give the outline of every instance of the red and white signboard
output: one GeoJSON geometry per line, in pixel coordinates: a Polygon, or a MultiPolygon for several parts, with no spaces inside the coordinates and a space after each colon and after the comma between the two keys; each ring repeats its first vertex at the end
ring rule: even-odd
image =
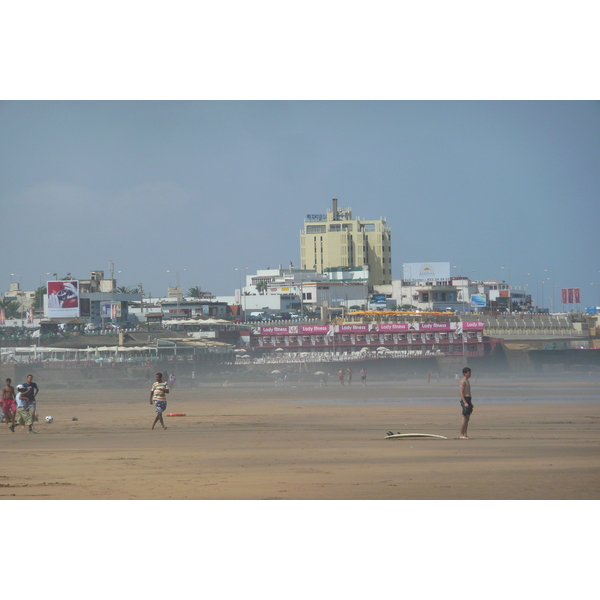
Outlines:
{"type": "Polygon", "coordinates": [[[79,284],[78,280],[70,280],[68,281],[49,281],[47,284],[48,296],[46,316],[49,318],[65,318],[78,317],[80,313],[79,284]]]}

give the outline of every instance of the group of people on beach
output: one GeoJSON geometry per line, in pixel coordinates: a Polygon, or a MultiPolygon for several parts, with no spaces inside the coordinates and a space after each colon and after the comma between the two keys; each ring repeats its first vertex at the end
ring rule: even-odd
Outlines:
{"type": "Polygon", "coordinates": [[[38,416],[36,403],[36,399],[39,389],[37,385],[33,380],[33,375],[29,374],[25,383],[17,385],[16,393],[10,378],[6,378],[6,384],[2,392],[2,402],[0,406],[0,422],[4,421],[14,434],[16,425],[21,424],[23,428],[28,427],[28,432],[33,434],[37,433],[33,427],[33,423],[38,420],[38,416]]]}
{"type": "MultiPolygon", "coordinates": [[[[350,367],[348,367],[345,372],[342,368],[338,372],[338,377],[341,385],[344,386],[347,379],[348,385],[352,385],[353,369],[350,367]]],[[[363,367],[360,371],[361,379],[362,386],[366,386],[366,381],[367,373],[365,368],[363,367]]]]}
{"type": "MultiPolygon", "coordinates": [[[[4,421],[13,433],[17,424],[22,425],[23,429],[27,426],[29,433],[37,433],[33,427],[33,423],[38,420],[36,397],[39,391],[39,387],[33,380],[33,375],[29,374],[25,383],[17,385],[16,392],[11,379],[7,378],[2,393],[2,401],[0,405],[0,422],[4,421]]],[[[166,396],[169,392],[169,383],[163,380],[163,376],[161,372],[155,374],[155,381],[152,385],[149,398],[150,404],[155,406],[156,416],[151,429],[153,429],[159,421],[164,431],[168,428],[164,424],[163,415],[167,406],[166,396]]],[[[473,408],[470,382],[471,370],[468,366],[462,370],[463,376],[459,384],[460,403],[463,417],[461,426],[460,439],[470,439],[467,434],[468,427],[473,408]]],[[[361,374],[362,386],[366,385],[366,371],[363,367],[361,374]]],[[[344,386],[345,373],[340,368],[339,375],[340,383],[344,386]]],[[[352,369],[348,368],[347,373],[349,386],[352,380],[352,369]]]]}

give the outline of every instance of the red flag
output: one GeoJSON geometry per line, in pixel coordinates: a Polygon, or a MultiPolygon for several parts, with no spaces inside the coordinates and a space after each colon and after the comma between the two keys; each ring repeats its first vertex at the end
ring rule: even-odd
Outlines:
{"type": "Polygon", "coordinates": [[[573,288],[569,288],[568,291],[568,303],[572,304],[574,300],[574,290],[573,288]]]}
{"type": "Polygon", "coordinates": [[[578,304],[581,302],[580,299],[580,288],[576,288],[574,289],[575,299],[575,303],[578,304]]]}
{"type": "Polygon", "coordinates": [[[566,288],[562,288],[562,303],[565,304],[567,303],[567,290],[566,288]]]}

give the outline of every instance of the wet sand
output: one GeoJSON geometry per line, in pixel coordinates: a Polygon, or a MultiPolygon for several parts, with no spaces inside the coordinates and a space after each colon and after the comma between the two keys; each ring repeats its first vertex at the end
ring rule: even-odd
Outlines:
{"type": "Polygon", "coordinates": [[[191,499],[334,499],[495,500],[514,499],[600,499],[600,385],[596,382],[490,381],[473,384],[475,409],[469,430],[472,440],[459,440],[460,411],[455,380],[428,384],[417,380],[400,383],[373,383],[363,389],[358,381],[352,387],[331,385],[323,389],[307,383],[295,387],[267,385],[203,386],[197,389],[175,388],[170,395],[167,412],[184,412],[187,417],[165,417],[168,430],[150,429],[155,413],[146,390],[66,391],[41,390],[38,405],[42,417],[53,414],[54,423],[38,422],[36,436],[18,428],[14,435],[4,425],[0,431],[0,499],[191,499]],[[439,434],[449,439],[384,440],[387,430],[439,434]]]}

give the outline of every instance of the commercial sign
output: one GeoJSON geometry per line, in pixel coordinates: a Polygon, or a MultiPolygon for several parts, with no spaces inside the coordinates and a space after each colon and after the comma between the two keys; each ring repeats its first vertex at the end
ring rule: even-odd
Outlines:
{"type": "Polygon", "coordinates": [[[471,307],[474,308],[479,308],[486,307],[487,303],[486,295],[474,294],[472,295],[471,296],[471,307]]]}
{"type": "Polygon", "coordinates": [[[121,306],[121,302],[101,302],[101,317],[104,318],[116,319],[122,316],[121,306]]]}
{"type": "Polygon", "coordinates": [[[403,279],[413,281],[429,281],[450,280],[450,263],[442,262],[433,262],[431,263],[407,263],[403,264],[403,279]]]}
{"type": "Polygon", "coordinates": [[[483,330],[485,325],[485,323],[480,321],[467,321],[462,323],[462,326],[464,330],[483,330]]]}
{"type": "Polygon", "coordinates": [[[562,288],[562,304],[579,304],[581,300],[580,299],[580,288],[562,288]]]}
{"type": "Polygon", "coordinates": [[[47,305],[46,316],[49,318],[66,318],[79,317],[80,313],[79,290],[79,281],[75,280],[67,281],[51,281],[47,282],[47,305]]]}

